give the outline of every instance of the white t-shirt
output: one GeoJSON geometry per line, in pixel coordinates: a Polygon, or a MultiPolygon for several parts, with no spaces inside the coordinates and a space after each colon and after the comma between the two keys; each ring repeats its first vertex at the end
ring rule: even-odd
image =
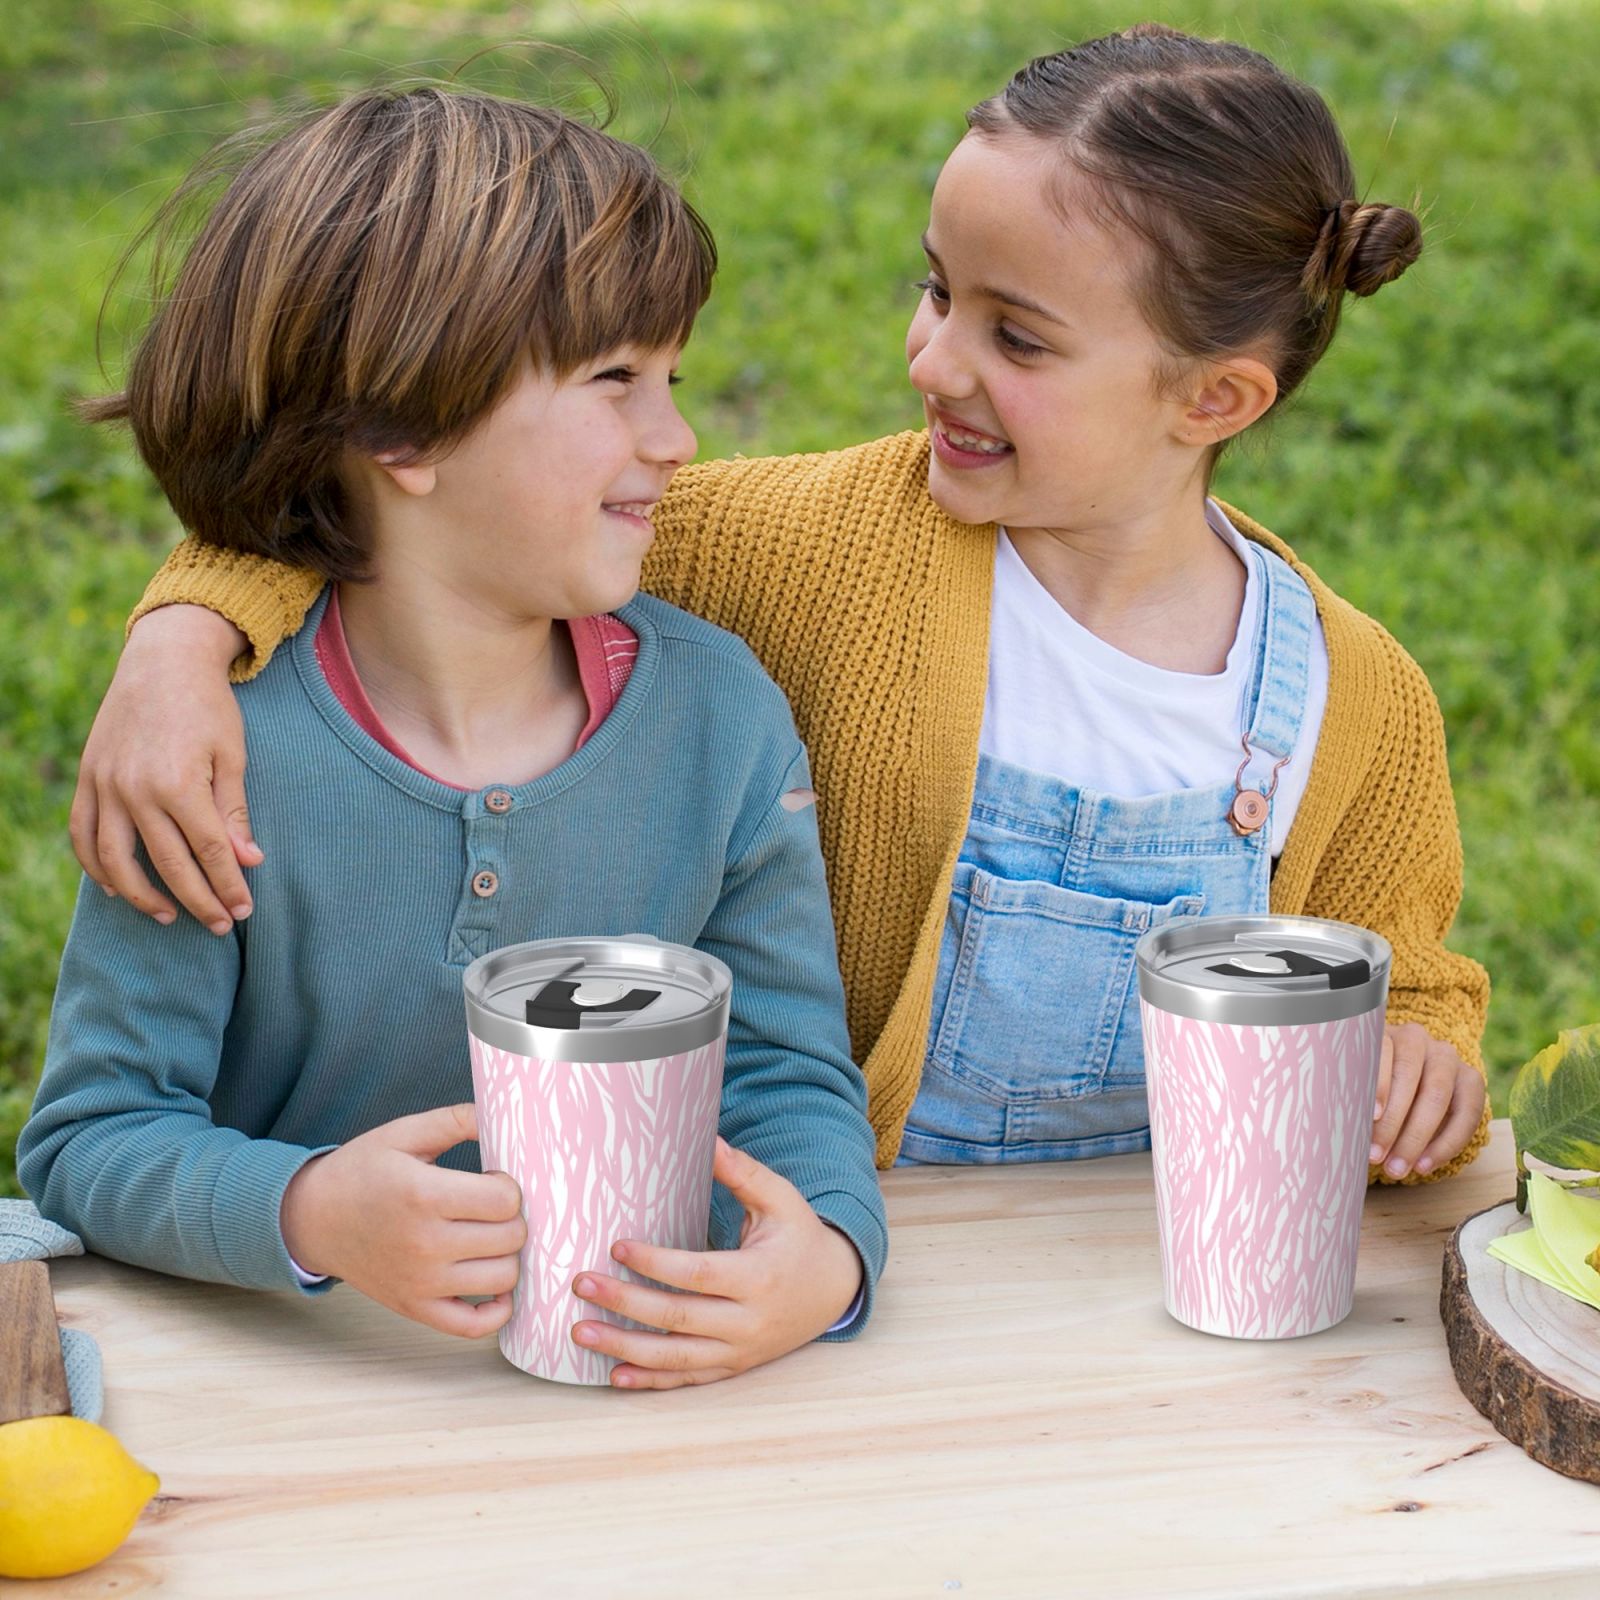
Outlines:
{"type": "MultiPolygon", "coordinates": [[[[1249,725],[1247,704],[1261,627],[1262,585],[1245,540],[1213,500],[1206,503],[1207,522],[1239,555],[1249,575],[1237,633],[1220,674],[1190,674],[1156,667],[1124,654],[1078,623],[1033,576],[1003,529],[997,542],[987,693],[979,749],[988,756],[1110,796],[1130,798],[1231,782],[1244,755],[1239,738],[1249,725]]],[[[1272,806],[1270,850],[1279,855],[1308,779],[1327,698],[1329,657],[1319,617],[1310,640],[1306,704],[1291,760],[1282,768],[1272,806]]],[[[1248,788],[1268,783],[1274,758],[1257,750],[1243,781],[1248,788]]]]}

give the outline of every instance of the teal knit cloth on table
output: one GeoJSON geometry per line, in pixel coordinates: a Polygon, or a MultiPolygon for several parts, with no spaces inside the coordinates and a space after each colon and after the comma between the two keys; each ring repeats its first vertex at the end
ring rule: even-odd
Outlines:
{"type": "MultiPolygon", "coordinates": [[[[41,1084],[16,1152],[20,1179],[41,1210],[101,1254],[192,1278],[305,1293],[284,1246],[278,1214],[285,1187],[307,1159],[389,1119],[472,1098],[461,976],[469,961],[497,947],[545,937],[642,933],[707,950],[734,972],[721,1133],[795,1184],[822,1218],[849,1236],[865,1263],[865,1302],[843,1338],[865,1326],[888,1245],[862,1076],[851,1059],[814,809],[780,803],[812,780],[784,698],[740,640],[643,595],[618,613],[639,637],[639,655],[617,704],[581,750],[535,782],[461,791],[440,783],[383,749],[342,708],[315,657],[325,592],[300,633],[238,694],[249,749],[248,800],[266,863],[250,873],[255,912],[219,939],[186,915],[164,928],[84,881],[61,967],[41,1084]]],[[[719,1184],[713,1198],[712,1243],[736,1247],[743,1211],[719,1184]]],[[[441,1164],[476,1170],[476,1144],[446,1152],[441,1164]]]]}

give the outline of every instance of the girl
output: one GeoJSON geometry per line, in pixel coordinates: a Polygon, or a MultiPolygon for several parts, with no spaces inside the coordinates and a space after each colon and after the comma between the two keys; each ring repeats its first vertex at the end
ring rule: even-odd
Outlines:
{"type": "Polygon", "coordinates": [[[735,973],[723,1105],[711,1254],[616,1241],[616,1260],[687,1295],[585,1271],[574,1289],[614,1318],[577,1320],[574,1340],[618,1359],[614,1384],[665,1387],[725,1377],[865,1318],[886,1242],[861,1075],[852,1064],[803,750],[781,696],[737,639],[636,592],[654,504],[696,443],[669,394],[678,353],[712,282],[711,237],[642,152],[552,112],[486,96],[423,89],[359,95],[287,132],[241,170],[203,226],[134,359],[128,390],[92,410],[132,421],[138,445],[182,519],[212,546],[292,559],[320,574],[309,627],[239,693],[256,811],[283,831],[284,867],[263,877],[252,916],[218,939],[191,922],[165,931],[86,885],[64,953],[39,1097],[18,1144],[18,1174],[42,1210],[99,1252],[175,1273],[257,1287],[314,1289],[336,1275],[391,1308],[453,1334],[483,1335],[505,1322],[526,1228],[510,1177],[477,1173],[461,974],[475,956],[526,938],[643,932],[717,953],[735,973]]]}
{"type": "MultiPolygon", "coordinates": [[[[1482,1146],[1489,1120],[1479,1050],[1488,992],[1483,969],[1443,946],[1460,894],[1461,858],[1438,706],[1420,670],[1379,626],[1337,597],[1276,537],[1206,493],[1222,447],[1288,398],[1328,347],[1346,294],[1369,295],[1418,257],[1421,230],[1408,210],[1359,202],[1344,144],[1321,98],[1252,51],[1147,25],[1033,62],[977,109],[936,185],[925,245],[929,271],[906,345],[927,428],[823,456],[709,463],[680,473],[659,515],[646,586],[743,634],[789,695],[814,758],[852,1038],[865,1067],[880,1160],[1005,1162],[1143,1148],[1148,1138],[1132,948],[1142,930],[1177,914],[1268,911],[1332,917],[1377,929],[1396,951],[1374,1138],[1375,1177],[1407,1182],[1456,1170],[1482,1146]]],[[[185,904],[221,928],[250,905],[237,859],[256,861],[238,778],[243,758],[222,668],[239,650],[247,673],[295,626],[316,579],[188,542],[147,593],[139,622],[86,754],[72,822],[87,871],[146,910],[171,915],[129,859],[134,829],[165,842],[185,904]],[[181,761],[146,753],[178,742],[181,761]]]]}

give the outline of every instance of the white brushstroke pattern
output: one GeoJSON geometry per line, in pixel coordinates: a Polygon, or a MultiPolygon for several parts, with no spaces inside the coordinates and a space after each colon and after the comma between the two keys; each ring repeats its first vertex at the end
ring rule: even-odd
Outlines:
{"type": "Polygon", "coordinates": [[[581,1384],[607,1384],[614,1360],[572,1343],[571,1328],[581,1318],[635,1326],[626,1319],[577,1299],[570,1291],[574,1276],[587,1269],[644,1282],[609,1257],[618,1238],[638,1239],[678,1249],[707,1248],[712,1162],[723,1076],[723,1042],[658,1060],[580,1063],[525,1057],[487,1046],[474,1037],[471,1047],[484,1170],[506,1170],[521,1186],[529,1229],[511,1318],[499,1335],[502,1352],[517,1366],[540,1377],[581,1384]]]}
{"type": "Polygon", "coordinates": [[[1154,1166],[1166,1304],[1174,1317],[1204,1331],[1246,1338],[1294,1338],[1342,1321],[1351,1305],[1384,1020],[1382,1008],[1348,1019],[1297,1027],[1240,1026],[1182,1018],[1142,1006],[1154,1166]]]}

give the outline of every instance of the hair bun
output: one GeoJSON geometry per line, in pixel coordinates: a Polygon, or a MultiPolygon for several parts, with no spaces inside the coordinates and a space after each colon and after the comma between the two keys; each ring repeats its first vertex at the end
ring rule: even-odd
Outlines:
{"type": "Polygon", "coordinates": [[[1367,296],[1399,276],[1420,257],[1423,241],[1420,220],[1407,208],[1380,204],[1359,206],[1347,225],[1351,245],[1346,260],[1345,287],[1358,296],[1367,296]]]}
{"type": "Polygon", "coordinates": [[[1407,208],[1348,200],[1327,211],[1302,278],[1306,290],[1320,301],[1347,290],[1358,296],[1369,296],[1401,274],[1420,257],[1423,242],[1420,220],[1407,208]]]}

